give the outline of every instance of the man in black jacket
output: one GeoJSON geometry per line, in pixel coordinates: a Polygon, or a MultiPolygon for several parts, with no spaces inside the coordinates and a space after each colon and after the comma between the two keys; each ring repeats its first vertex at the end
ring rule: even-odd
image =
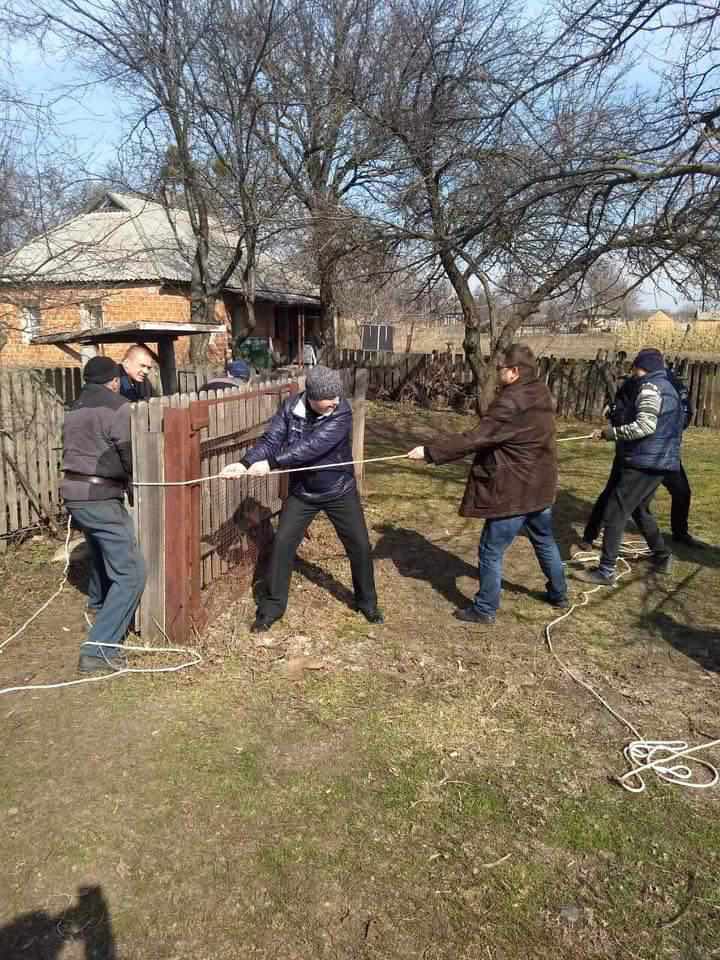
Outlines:
{"type": "Polygon", "coordinates": [[[679,396],[668,378],[662,353],[654,348],[645,348],[639,352],[632,365],[632,388],[621,410],[616,409],[612,425],[595,432],[595,438],[617,443],[617,460],[620,466],[619,475],[611,490],[604,513],[604,533],[600,562],[598,568],[578,572],[575,577],[586,582],[610,586],[615,580],[615,568],[626,523],[632,515],[651,551],[651,562],[655,573],[668,574],[673,560],[650,509],[651,502],[666,473],[679,470],[684,416],[679,396]]]}
{"type": "MultiPolygon", "coordinates": [[[[671,528],[673,541],[692,547],[702,549],[704,545],[689,533],[689,515],[691,500],[691,490],[686,472],[680,459],[679,469],[665,472],[661,481],[671,498],[671,528]]],[[[571,548],[570,555],[590,551],[602,528],[605,511],[613,490],[619,480],[622,468],[622,459],[619,451],[613,462],[611,472],[605,487],[596,500],[584,530],[582,540],[571,548]]],[[[627,406],[632,403],[636,385],[634,378],[630,375],[622,383],[608,409],[608,419],[613,426],[623,422],[627,406]]],[[[692,423],[694,412],[688,389],[669,367],[665,374],[678,395],[683,413],[683,431],[692,423]]]]}
{"type": "Polygon", "coordinates": [[[123,668],[127,663],[117,647],[122,644],[145,585],[144,561],[136,542],[132,520],[124,506],[124,494],[132,474],[130,419],[130,403],[119,394],[122,368],[110,358],[96,357],[88,361],[84,370],[85,385],[78,399],[66,415],[63,428],[63,479],[61,493],[75,526],[84,532],[92,560],[88,593],[88,621],[90,628],[87,639],[82,645],[79,666],[81,672],[123,668]]]}
{"type": "Polygon", "coordinates": [[[356,606],[370,623],[383,623],[383,615],[378,608],[369,538],[352,466],[339,466],[351,460],[352,411],[348,402],[342,399],[342,381],[338,372],[323,366],[315,366],[308,370],[305,392],[286,401],[274,417],[259,443],[250,450],[241,462],[226,466],[222,473],[227,479],[266,475],[274,469],[308,468],[290,475],[290,491],[281,513],[267,575],[267,594],[259,603],[252,632],[267,631],[285,612],[295,554],[311,522],[319,512],[324,511],[332,523],[350,559],[356,606]]]}

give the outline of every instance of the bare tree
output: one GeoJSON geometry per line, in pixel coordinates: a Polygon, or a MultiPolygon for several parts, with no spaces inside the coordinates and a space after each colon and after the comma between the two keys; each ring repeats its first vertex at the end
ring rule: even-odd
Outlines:
{"type": "Polygon", "coordinates": [[[341,261],[357,251],[358,237],[368,240],[367,230],[357,228],[373,198],[379,172],[379,159],[385,155],[389,138],[361,109],[374,78],[378,35],[382,32],[384,4],[379,0],[301,0],[292,6],[283,42],[275,46],[266,63],[267,98],[264,139],[277,165],[277,171],[306,214],[321,303],[321,323],[325,341],[332,342],[339,303],[337,289],[341,261]]]}
{"type": "MultiPolygon", "coordinates": [[[[160,197],[169,209],[180,205],[187,211],[194,238],[190,259],[191,314],[195,323],[214,320],[215,303],[230,282],[241,290],[247,309],[246,330],[254,326],[255,278],[259,242],[268,204],[261,205],[259,198],[274,195],[272,169],[258,154],[259,139],[253,134],[258,112],[256,81],[274,34],[281,25],[281,10],[275,2],[264,4],[250,0],[203,0],[199,4],[181,0],[114,0],[100,8],[89,0],[57,0],[53,4],[31,1],[35,25],[73,39],[79,57],[99,81],[114,84],[136,107],[136,119],[128,138],[156,170],[160,197]]],[[[193,360],[203,361],[208,338],[193,338],[193,360]]]]}

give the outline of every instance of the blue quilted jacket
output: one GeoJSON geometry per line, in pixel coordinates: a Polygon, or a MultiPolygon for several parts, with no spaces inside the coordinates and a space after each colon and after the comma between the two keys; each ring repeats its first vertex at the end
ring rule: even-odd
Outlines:
{"type": "Polygon", "coordinates": [[[272,469],[308,468],[298,473],[290,474],[290,494],[312,503],[329,502],[356,489],[353,466],[319,470],[312,468],[352,460],[351,436],[352,432],[352,412],[348,402],[344,399],[331,414],[320,416],[311,410],[304,393],[287,399],[272,419],[263,437],[246,455],[242,462],[247,468],[257,461],[268,460],[272,469]]]}

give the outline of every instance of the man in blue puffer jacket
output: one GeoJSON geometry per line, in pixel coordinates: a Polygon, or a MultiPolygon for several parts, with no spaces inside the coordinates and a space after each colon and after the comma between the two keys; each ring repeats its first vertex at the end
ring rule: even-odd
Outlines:
{"type": "Polygon", "coordinates": [[[319,512],[324,511],[332,523],[349,557],[357,609],[372,623],[383,623],[383,615],[378,608],[369,538],[352,466],[331,467],[352,460],[352,413],[349,403],[342,398],[342,382],[339,372],[323,366],[314,366],[307,371],[305,392],[286,401],[271,421],[261,440],[249,451],[241,462],[226,466],[221,475],[231,478],[266,475],[272,470],[308,467],[300,472],[290,474],[289,494],[281,513],[266,580],[267,594],[259,603],[252,632],[267,631],[285,612],[295,554],[311,522],[319,512]]]}
{"type": "Polygon", "coordinates": [[[595,433],[596,438],[617,443],[618,478],[610,492],[605,510],[603,544],[600,563],[596,569],[578,572],[578,579],[597,584],[611,585],[615,578],[615,567],[627,521],[632,516],[651,550],[655,572],[666,573],[670,571],[672,559],[650,509],[652,498],[668,472],[680,470],[680,450],[684,425],[684,412],[677,392],[668,378],[662,353],[654,349],[642,349],[634,360],[631,372],[634,389],[625,391],[623,405],[615,410],[613,424],[595,433]]]}

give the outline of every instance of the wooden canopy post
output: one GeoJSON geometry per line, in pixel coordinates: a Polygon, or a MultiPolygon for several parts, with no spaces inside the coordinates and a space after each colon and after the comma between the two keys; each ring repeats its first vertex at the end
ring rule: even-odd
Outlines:
{"type": "Polygon", "coordinates": [[[164,395],[174,394],[178,392],[178,385],[176,363],[174,347],[174,342],[176,338],[173,336],[161,336],[158,340],[158,357],[162,390],[164,395]]]}

